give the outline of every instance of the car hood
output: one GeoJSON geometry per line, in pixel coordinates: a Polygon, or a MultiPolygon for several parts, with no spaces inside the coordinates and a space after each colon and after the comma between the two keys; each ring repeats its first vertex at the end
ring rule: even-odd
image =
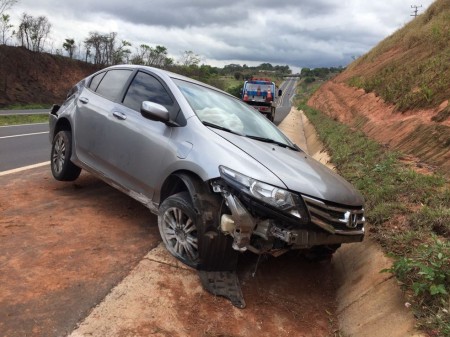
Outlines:
{"type": "Polygon", "coordinates": [[[313,197],[349,206],[361,206],[364,202],[362,195],[348,182],[330,169],[302,151],[296,151],[273,144],[263,142],[234,134],[224,131],[214,129],[213,131],[246,153],[268,169],[284,183],[289,190],[313,197]]]}

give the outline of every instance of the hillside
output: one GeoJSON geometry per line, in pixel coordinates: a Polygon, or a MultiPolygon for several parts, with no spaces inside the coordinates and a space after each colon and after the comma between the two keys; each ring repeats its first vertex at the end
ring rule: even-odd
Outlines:
{"type": "Polygon", "coordinates": [[[13,104],[23,104],[38,103],[51,105],[53,103],[58,103],[62,101],[71,87],[80,80],[98,69],[93,65],[59,56],[45,53],[36,53],[20,47],[13,47],[0,45],[0,108],[13,104]]]}
{"type": "Polygon", "coordinates": [[[362,129],[367,135],[383,144],[418,158],[413,160],[418,160],[446,172],[450,172],[450,108],[449,104],[450,92],[450,2],[446,0],[436,0],[427,11],[381,42],[368,53],[355,61],[342,73],[322,86],[309,100],[308,104],[355,128],[362,129]]]}

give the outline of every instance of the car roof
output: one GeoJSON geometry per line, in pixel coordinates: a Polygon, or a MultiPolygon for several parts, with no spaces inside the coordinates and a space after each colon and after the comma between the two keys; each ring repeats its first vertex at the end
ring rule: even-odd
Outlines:
{"type": "Polygon", "coordinates": [[[185,81],[200,85],[216,91],[219,91],[230,96],[235,97],[228,93],[213,86],[207,84],[203,82],[178,74],[165,70],[153,67],[142,65],[124,64],[116,65],[108,67],[101,70],[107,70],[116,68],[127,69],[139,69],[146,70],[150,71],[159,76],[166,79],[170,78],[171,79],[176,79],[185,81]]]}

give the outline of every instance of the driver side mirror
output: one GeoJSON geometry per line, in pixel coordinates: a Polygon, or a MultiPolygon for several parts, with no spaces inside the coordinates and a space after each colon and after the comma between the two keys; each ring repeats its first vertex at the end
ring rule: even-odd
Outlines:
{"type": "Polygon", "coordinates": [[[141,105],[141,109],[140,111],[142,116],[148,119],[155,121],[161,122],[167,125],[172,126],[178,126],[178,124],[170,120],[170,115],[168,111],[164,106],[157,103],[152,102],[148,101],[143,101],[141,105]]]}

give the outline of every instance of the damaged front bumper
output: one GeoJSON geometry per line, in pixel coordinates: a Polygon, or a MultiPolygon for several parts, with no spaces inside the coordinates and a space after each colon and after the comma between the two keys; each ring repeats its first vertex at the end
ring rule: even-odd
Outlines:
{"type": "Polygon", "coordinates": [[[221,193],[231,214],[223,214],[221,218],[221,231],[233,237],[233,249],[240,251],[249,250],[258,254],[267,253],[277,255],[285,251],[295,249],[307,249],[316,246],[336,245],[344,243],[361,242],[364,237],[364,211],[362,207],[350,207],[330,205],[323,201],[309,197],[302,196],[307,213],[300,222],[258,201],[253,200],[246,195],[219,181],[215,181],[212,185],[215,192],[221,193]]]}

